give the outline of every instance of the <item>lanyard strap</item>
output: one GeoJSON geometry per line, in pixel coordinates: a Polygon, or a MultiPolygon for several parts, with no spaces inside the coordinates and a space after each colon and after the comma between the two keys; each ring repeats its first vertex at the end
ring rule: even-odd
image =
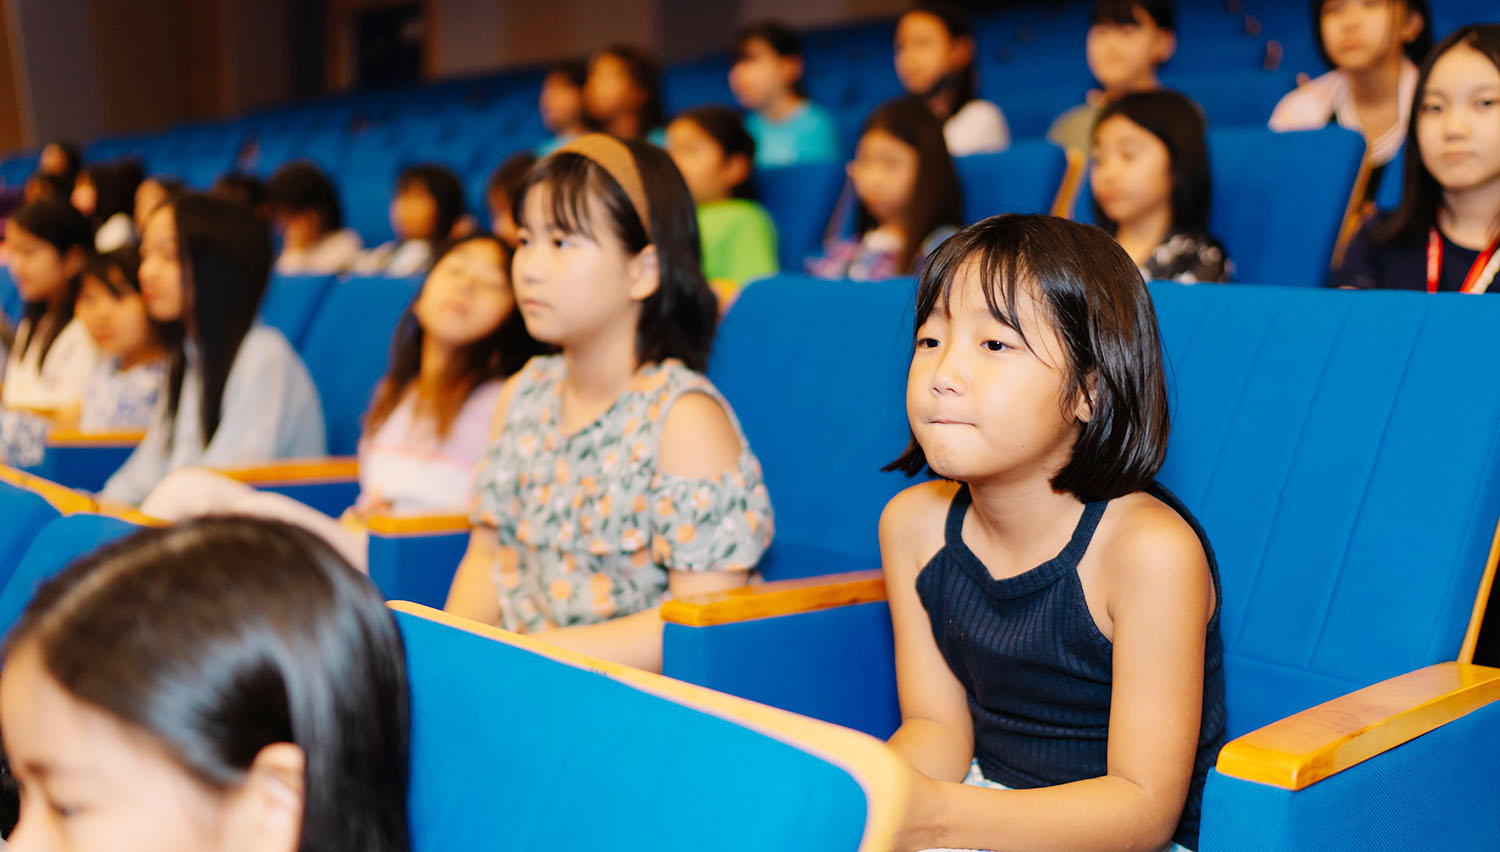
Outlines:
{"type": "MultiPolygon", "coordinates": [[[[1459,292],[1474,294],[1484,294],[1500,270],[1500,236],[1475,259],[1463,282],[1459,292]]],[[[1442,239],[1437,228],[1430,228],[1427,250],[1427,292],[1436,294],[1442,265],[1443,251],[1442,239]]]]}

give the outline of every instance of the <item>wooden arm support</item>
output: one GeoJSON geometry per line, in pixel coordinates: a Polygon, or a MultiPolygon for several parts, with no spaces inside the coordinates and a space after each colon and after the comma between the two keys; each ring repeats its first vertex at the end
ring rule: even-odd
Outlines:
{"type": "Polygon", "coordinates": [[[471,528],[467,515],[444,515],[398,516],[378,514],[367,517],[364,524],[370,533],[388,537],[432,535],[467,534],[471,528]]]}
{"type": "Polygon", "coordinates": [[[354,457],[329,457],[325,458],[284,460],[262,464],[227,467],[219,469],[220,473],[245,484],[260,487],[291,484],[314,484],[324,482],[343,482],[355,480],[358,476],[358,463],[354,457]]]}
{"type": "Polygon", "coordinates": [[[1268,725],[1228,743],[1219,754],[1217,769],[1223,775],[1297,791],[1418,737],[1500,698],[1500,669],[1453,662],[1426,667],[1364,688],[1268,725]]]}
{"type": "Polygon", "coordinates": [[[146,433],[142,430],[120,430],[85,432],[74,429],[55,429],[49,430],[46,443],[48,447],[88,448],[93,447],[133,447],[143,439],[146,433]]]}
{"type": "Polygon", "coordinates": [[[874,570],[753,584],[721,592],[688,596],[668,601],[662,606],[663,621],[692,627],[701,627],[886,600],[886,592],[882,572],[874,570]]]}

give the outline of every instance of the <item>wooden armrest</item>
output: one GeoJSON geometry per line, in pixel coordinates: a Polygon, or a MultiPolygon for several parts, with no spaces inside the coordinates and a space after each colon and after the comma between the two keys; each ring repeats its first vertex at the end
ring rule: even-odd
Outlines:
{"type": "Polygon", "coordinates": [[[692,627],[701,627],[886,600],[886,592],[882,571],[868,570],[838,574],[753,584],[721,592],[686,596],[667,601],[661,610],[663,621],[692,627]]]}
{"type": "Polygon", "coordinates": [[[1055,195],[1050,212],[1053,216],[1072,219],[1076,201],[1088,163],[1086,154],[1078,149],[1066,148],[1064,152],[1066,165],[1063,178],[1055,195]]]}
{"type": "Polygon", "coordinates": [[[48,432],[46,444],[50,447],[127,447],[140,443],[146,434],[144,430],[117,430],[86,432],[75,429],[54,428],[48,432]]]}
{"type": "Polygon", "coordinates": [[[467,515],[446,515],[400,516],[377,514],[369,517],[364,521],[368,532],[388,536],[413,536],[467,533],[472,529],[467,515]]]}
{"type": "Polygon", "coordinates": [[[358,478],[358,463],[355,457],[328,457],[324,458],[280,460],[263,464],[234,466],[217,469],[220,473],[245,484],[264,487],[270,485],[348,481],[358,478]]]}
{"type": "Polygon", "coordinates": [[[38,476],[6,466],[0,466],[0,480],[37,494],[47,501],[62,514],[97,511],[98,505],[92,497],[38,476]]]}
{"type": "Polygon", "coordinates": [[[1227,744],[1220,752],[1216,769],[1224,775],[1291,790],[1301,789],[1424,734],[1500,698],[1500,669],[1448,661],[1421,669],[1373,685],[1309,709],[1245,735],[1227,744]]]}

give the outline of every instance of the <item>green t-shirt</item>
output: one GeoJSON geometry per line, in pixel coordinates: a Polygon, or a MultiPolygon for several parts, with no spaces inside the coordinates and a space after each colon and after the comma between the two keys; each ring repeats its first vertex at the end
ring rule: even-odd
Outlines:
{"type": "Polygon", "coordinates": [[[778,271],[776,236],[773,221],[762,206],[752,201],[735,199],[699,205],[697,211],[702,247],[704,275],[709,280],[731,281],[737,285],[754,279],[774,274],[778,271]]]}

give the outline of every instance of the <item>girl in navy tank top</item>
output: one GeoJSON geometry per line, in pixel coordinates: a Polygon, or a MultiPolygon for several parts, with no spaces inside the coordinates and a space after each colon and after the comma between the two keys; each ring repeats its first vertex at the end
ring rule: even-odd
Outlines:
{"type": "Polygon", "coordinates": [[[880,539],[895,637],[902,724],[889,743],[913,769],[900,849],[957,848],[1013,851],[1195,849],[1203,782],[1225,738],[1218,574],[1209,541],[1186,507],[1153,480],[1165,456],[1168,431],[1167,393],[1154,309],[1134,263],[1103,231],[1051,217],[1006,215],[983,220],[952,237],[930,258],[917,294],[915,343],[906,394],[913,442],[891,467],[916,476],[927,469],[941,477],[908,488],[890,501],[880,522],[880,539]]]}

